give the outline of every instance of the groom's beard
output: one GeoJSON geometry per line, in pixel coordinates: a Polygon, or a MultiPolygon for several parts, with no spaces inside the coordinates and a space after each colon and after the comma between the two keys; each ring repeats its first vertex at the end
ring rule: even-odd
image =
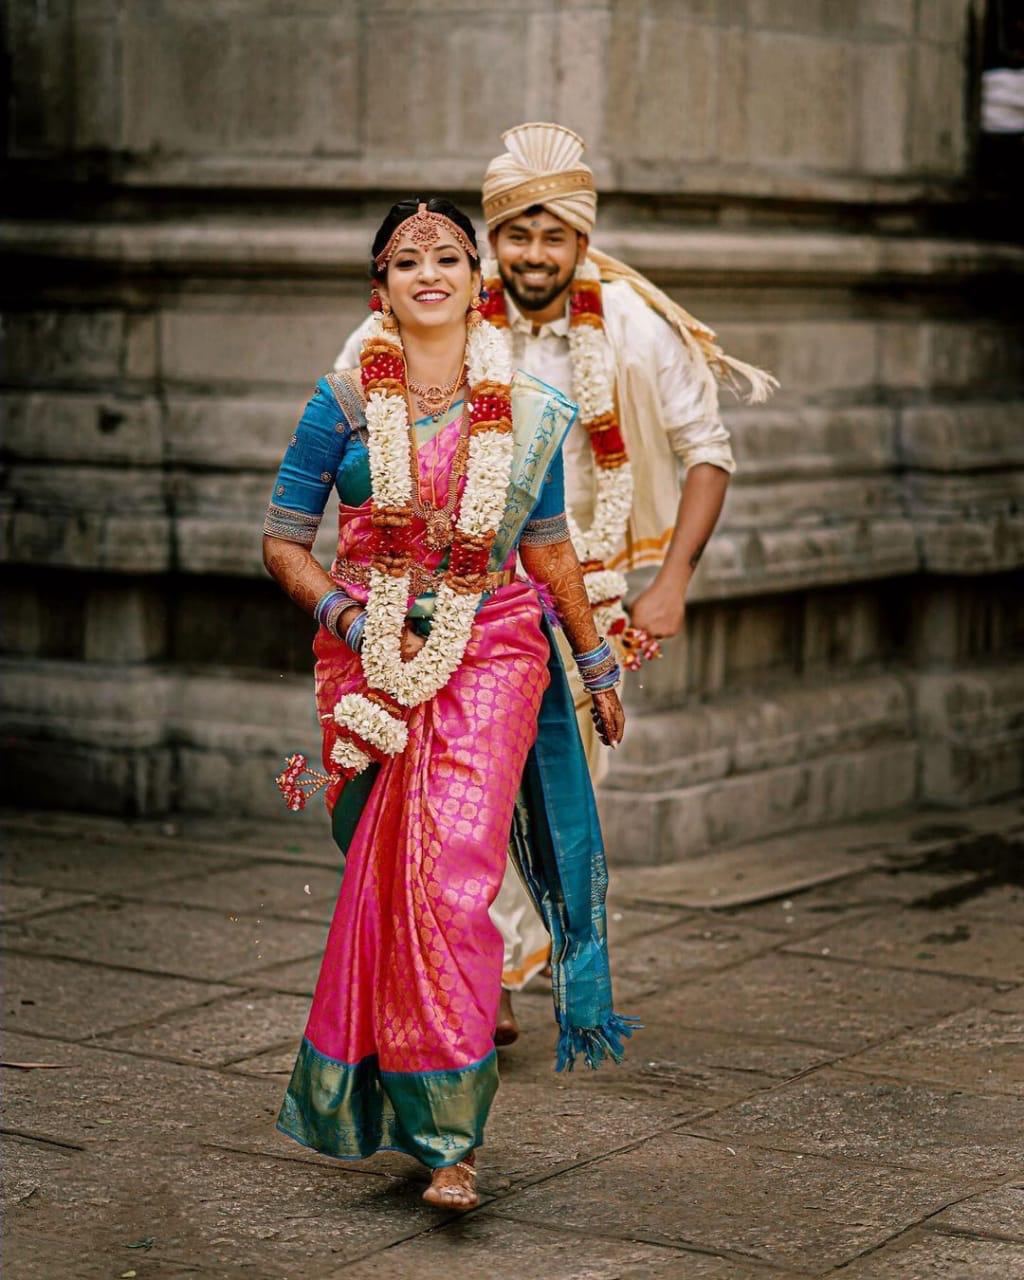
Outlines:
{"type": "Polygon", "coordinates": [[[531,273],[541,269],[548,273],[548,280],[542,285],[528,285],[521,279],[527,268],[520,266],[508,269],[499,264],[499,270],[504,286],[521,312],[527,313],[545,310],[571,283],[575,270],[575,263],[560,274],[557,268],[530,268],[531,273]]]}

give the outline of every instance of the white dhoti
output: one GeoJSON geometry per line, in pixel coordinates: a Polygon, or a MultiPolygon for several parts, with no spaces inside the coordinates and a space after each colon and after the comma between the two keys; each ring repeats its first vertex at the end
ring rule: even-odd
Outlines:
{"type": "MultiPolygon", "coordinates": [[[[506,990],[519,991],[548,964],[550,957],[550,938],[513,864],[509,860],[500,892],[490,908],[491,919],[502,935],[504,946],[502,985],[506,990]]],[[[596,788],[608,773],[607,750],[599,739],[590,714],[591,698],[584,688],[569,645],[560,629],[555,633],[574,700],[579,728],[593,784],[596,788]]]]}

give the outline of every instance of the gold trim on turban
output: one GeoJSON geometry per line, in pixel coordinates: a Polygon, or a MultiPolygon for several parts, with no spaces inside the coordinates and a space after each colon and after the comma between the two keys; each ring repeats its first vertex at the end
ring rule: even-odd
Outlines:
{"type": "Polygon", "coordinates": [[[482,201],[486,221],[489,229],[538,204],[582,234],[590,234],[596,217],[597,195],[592,170],[581,160],[585,144],[579,135],[563,126],[551,123],[528,123],[507,131],[502,137],[507,150],[489,163],[483,184],[482,201]]]}

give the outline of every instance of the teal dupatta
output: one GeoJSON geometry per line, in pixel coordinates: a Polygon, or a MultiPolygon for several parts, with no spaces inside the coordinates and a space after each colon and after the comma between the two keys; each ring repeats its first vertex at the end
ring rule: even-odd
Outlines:
{"type": "MultiPolygon", "coordinates": [[[[578,1056],[592,1069],[605,1059],[622,1060],[625,1039],[641,1024],[614,1012],[608,955],[605,901],[608,879],[605,854],[590,774],[578,728],[573,700],[553,635],[546,620],[543,624],[549,643],[549,683],[539,712],[537,740],[528,757],[512,823],[508,851],[552,939],[552,992],[559,1031],[555,1070],[572,1070],[578,1056]]],[[[489,560],[492,568],[504,565],[536,506],[550,468],[576,416],[576,406],[560,392],[519,370],[512,382],[514,452],[506,511],[489,560]]],[[[375,764],[345,788],[333,814],[333,833],[344,856],[379,767],[375,764]]],[[[413,612],[428,631],[433,598],[421,595],[413,612]]],[[[348,401],[344,406],[351,419],[359,407],[348,401]]]]}

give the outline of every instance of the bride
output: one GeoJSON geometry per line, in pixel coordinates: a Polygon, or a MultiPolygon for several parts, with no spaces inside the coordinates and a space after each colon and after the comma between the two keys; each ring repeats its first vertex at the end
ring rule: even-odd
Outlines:
{"type": "Polygon", "coordinates": [[[611,746],[620,742],[625,721],[617,693],[618,667],[594,620],[565,518],[561,446],[577,408],[551,387],[509,368],[505,345],[479,316],[481,276],[473,223],[448,200],[393,205],[377,233],[372,252],[374,327],[362,345],[359,368],[325,377],[318,384],[284,453],[264,525],[264,559],[269,571],[296,604],[317,619],[315,695],[323,736],[323,771],[292,755],[278,783],[292,809],[323,786],[345,872],[306,1029],[277,1127],[301,1143],[338,1158],[363,1158],[383,1148],[406,1152],[431,1169],[428,1203],[461,1211],[477,1205],[475,1155],[499,1080],[493,1038],[500,991],[503,945],[488,913],[511,856],[552,935],[558,1069],[620,1057],[632,1024],[613,1012],[605,936],[605,863],[596,811],[566,678],[552,641],[551,624],[562,626],[589,692],[597,731],[611,746]],[[309,551],[332,486],[339,495],[338,549],[329,576],[309,551]]]}

